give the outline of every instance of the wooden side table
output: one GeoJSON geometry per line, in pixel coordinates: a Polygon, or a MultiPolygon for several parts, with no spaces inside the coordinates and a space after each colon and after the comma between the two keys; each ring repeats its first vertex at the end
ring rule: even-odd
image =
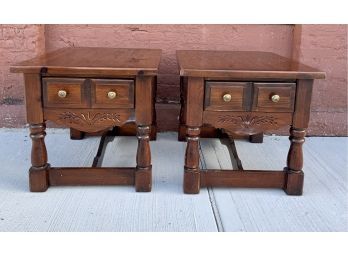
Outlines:
{"type": "Polygon", "coordinates": [[[187,143],[184,173],[184,192],[192,194],[199,193],[200,187],[217,186],[283,188],[288,195],[301,195],[303,188],[303,159],[302,146],[308,125],[309,119],[313,80],[325,78],[325,73],[302,64],[269,52],[244,52],[184,50],[176,52],[180,68],[182,104],[180,119],[182,127],[186,128],[187,143]],[[199,170],[199,140],[202,126],[206,125],[221,129],[233,140],[232,135],[262,135],[264,131],[274,130],[286,126],[290,126],[290,148],[288,154],[286,168],[282,171],[267,171],[243,170],[240,164],[238,170],[199,170]]]}
{"type": "Polygon", "coordinates": [[[154,113],[156,78],[162,50],[152,49],[82,48],[64,48],[18,64],[11,67],[11,72],[24,72],[27,121],[30,126],[30,135],[32,142],[31,162],[32,166],[29,171],[30,192],[45,192],[49,186],[68,185],[135,185],[136,191],[143,192],[151,191],[151,159],[149,139],[154,113]],[[101,168],[97,166],[80,168],[73,167],[69,168],[51,167],[47,161],[47,154],[44,139],[47,120],[80,131],[92,133],[128,123],[135,123],[137,127],[138,146],[136,160],[138,165],[134,168],[101,168]]]}

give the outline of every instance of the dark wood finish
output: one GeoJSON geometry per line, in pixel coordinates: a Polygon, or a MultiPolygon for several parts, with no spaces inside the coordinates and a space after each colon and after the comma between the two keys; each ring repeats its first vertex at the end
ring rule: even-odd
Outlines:
{"type": "Polygon", "coordinates": [[[52,186],[71,185],[69,186],[82,185],[134,185],[134,178],[135,168],[97,168],[93,167],[91,168],[51,168],[48,170],[49,176],[50,185],[52,186]]]}
{"type": "Polygon", "coordinates": [[[136,102],[136,116],[137,124],[140,125],[150,126],[152,123],[152,119],[154,115],[154,105],[150,105],[146,103],[151,102],[154,97],[154,91],[152,86],[153,82],[153,77],[138,76],[136,79],[136,97],[137,95],[136,102]]]}
{"type": "Polygon", "coordinates": [[[232,132],[236,134],[247,135],[251,135],[261,133],[265,131],[274,129],[278,129],[287,125],[291,125],[292,119],[292,113],[282,113],[274,112],[276,113],[254,112],[223,112],[205,111],[203,114],[203,123],[210,125],[217,128],[223,128],[227,131],[232,132]]]}
{"type": "Polygon", "coordinates": [[[41,76],[38,74],[24,74],[25,90],[25,98],[27,121],[30,124],[38,124],[43,122],[44,120],[43,115],[41,87],[41,76]]]}
{"type": "Polygon", "coordinates": [[[142,49],[120,48],[85,47],[69,47],[50,52],[36,58],[19,63],[11,67],[11,72],[16,72],[36,74],[41,73],[48,76],[58,76],[62,75],[67,76],[76,76],[81,75],[86,78],[88,75],[104,77],[111,76],[111,77],[144,75],[149,76],[156,76],[158,71],[158,67],[161,55],[161,50],[157,49],[142,49]]]}
{"type": "Polygon", "coordinates": [[[263,133],[257,133],[259,134],[250,135],[249,137],[249,141],[252,143],[263,143],[263,135],[264,137],[263,133]]]}
{"type": "Polygon", "coordinates": [[[134,84],[133,80],[125,80],[103,79],[92,79],[92,107],[97,108],[134,108],[134,84]],[[108,99],[108,92],[114,92],[118,95],[113,99],[108,99]]]}
{"type": "Polygon", "coordinates": [[[179,139],[183,141],[183,135],[185,128],[187,135],[187,145],[184,172],[184,193],[198,193],[201,186],[267,187],[283,188],[288,195],[301,195],[303,188],[303,160],[302,145],[304,141],[305,130],[308,126],[313,79],[325,78],[325,73],[305,65],[272,53],[262,52],[234,52],[222,51],[182,50],[177,52],[181,78],[181,111],[180,118],[179,139]],[[232,138],[229,142],[231,158],[237,159],[237,171],[205,170],[199,170],[199,144],[200,132],[207,128],[212,128],[208,134],[212,135],[221,136],[217,129],[225,131],[229,137],[240,136],[248,136],[251,142],[263,142],[263,132],[280,128],[286,126],[291,126],[290,135],[291,144],[288,155],[287,166],[283,171],[244,171],[234,146],[234,142],[232,138]],[[231,94],[231,101],[225,102],[223,98],[224,94],[231,94]],[[202,93],[202,85],[207,83],[202,93]]]}
{"type": "MultiPolygon", "coordinates": [[[[187,84],[188,80],[187,77],[181,77],[180,82],[180,97],[181,105],[179,118],[178,139],[180,141],[186,141],[186,108],[185,110],[187,95],[187,84]]],[[[202,138],[212,138],[221,136],[221,133],[219,133],[219,129],[213,127],[209,125],[206,124],[201,127],[201,131],[200,136],[202,138]]],[[[247,136],[234,134],[234,138],[242,139],[248,139],[252,142],[258,143],[262,143],[263,137],[253,140],[254,136],[255,135],[247,136]]],[[[249,103],[251,99],[251,92],[249,91],[246,98],[249,103]]],[[[206,93],[205,96],[205,105],[207,102],[207,97],[208,93],[206,93]]],[[[208,83],[214,83],[214,82],[210,80],[206,82],[206,88],[208,83]]],[[[227,83],[228,86],[230,84],[229,83],[225,81],[223,81],[223,83],[227,83]]],[[[232,85],[236,85],[235,83],[231,83],[232,85]]],[[[250,108],[251,110],[251,105],[250,108]]]]}
{"type": "MultiPolygon", "coordinates": [[[[133,122],[128,122],[130,123],[126,123],[119,127],[114,127],[114,129],[110,130],[108,129],[109,132],[109,136],[136,136],[137,125],[133,122]]],[[[79,140],[84,138],[86,136],[102,136],[104,132],[105,131],[91,132],[83,132],[70,128],[70,133],[71,139],[75,140],[79,140]]],[[[151,126],[150,139],[150,141],[154,141],[156,140],[157,132],[157,128],[154,122],[151,126]]]]}
{"type": "Polygon", "coordinates": [[[214,170],[208,169],[206,170],[201,170],[200,176],[201,180],[201,186],[207,187],[208,186],[221,187],[225,187],[229,186],[236,187],[262,188],[283,188],[285,183],[286,173],[282,171],[272,171],[240,170],[214,170]]]}
{"type": "Polygon", "coordinates": [[[218,51],[196,50],[178,50],[177,55],[181,76],[189,77],[224,78],[240,80],[245,79],[249,80],[260,79],[272,79],[277,80],[288,79],[321,79],[325,78],[325,72],[323,72],[295,61],[270,52],[242,51],[218,51]]]}
{"type": "Polygon", "coordinates": [[[203,107],[204,85],[204,80],[201,78],[195,78],[192,77],[188,78],[188,84],[187,91],[185,120],[187,126],[199,126],[199,128],[202,124],[203,107]]]}
{"type": "Polygon", "coordinates": [[[291,143],[287,159],[287,167],[285,170],[287,173],[287,182],[284,190],[287,194],[292,195],[302,195],[303,192],[304,174],[302,170],[303,164],[303,155],[302,146],[305,140],[304,138],[306,134],[306,129],[308,126],[310,114],[310,108],[312,93],[313,84],[313,80],[298,80],[297,83],[295,109],[293,116],[292,126],[290,130],[290,136],[289,138],[291,143]]]}
{"type": "Polygon", "coordinates": [[[49,185],[135,185],[136,191],[143,192],[151,191],[151,182],[152,170],[149,140],[156,137],[155,97],[156,91],[156,77],[160,60],[161,50],[148,49],[84,48],[64,48],[18,64],[11,67],[11,72],[24,72],[26,97],[27,119],[30,124],[32,143],[32,166],[29,172],[30,189],[33,193],[46,191],[49,185]],[[85,133],[104,135],[92,168],[51,168],[47,161],[47,155],[44,139],[45,135],[45,122],[48,120],[70,128],[70,135],[71,139],[82,139],[85,133]],[[137,159],[137,166],[133,168],[100,168],[103,154],[103,147],[108,133],[119,133],[120,129],[114,129],[121,126],[123,133],[135,134],[133,130],[137,130],[138,142],[137,159]]]}
{"type": "Polygon", "coordinates": [[[285,170],[287,173],[287,181],[285,189],[286,193],[290,195],[301,195],[303,190],[303,186],[304,174],[302,170],[303,164],[303,155],[302,146],[305,140],[304,138],[306,133],[304,129],[298,129],[291,126],[290,132],[290,136],[289,138],[291,143],[287,158],[287,167],[285,170]]]}
{"type": "Polygon", "coordinates": [[[46,136],[45,130],[45,126],[44,122],[39,124],[30,124],[30,138],[32,139],[31,162],[32,165],[29,171],[29,179],[30,191],[35,192],[43,192],[47,190],[49,184],[48,181],[48,176],[47,172],[49,165],[47,162],[47,152],[44,140],[45,135],[46,136]]]}
{"type": "Polygon", "coordinates": [[[149,142],[150,130],[150,126],[138,126],[137,132],[138,144],[137,154],[136,161],[137,163],[135,177],[135,184],[137,192],[150,192],[152,185],[152,175],[151,155],[149,142]]]}
{"type": "Polygon", "coordinates": [[[93,160],[92,167],[101,167],[101,166],[104,156],[107,144],[111,141],[107,134],[109,133],[105,132],[103,132],[105,133],[101,136],[99,144],[97,153],[93,160]]]}
{"type": "Polygon", "coordinates": [[[187,81],[188,86],[187,89],[187,94],[185,110],[186,131],[187,146],[185,156],[184,181],[184,193],[199,193],[200,184],[199,179],[199,140],[200,128],[202,125],[203,103],[204,93],[204,80],[201,78],[196,78],[190,77],[187,81]]]}
{"type": "MultiPolygon", "coordinates": [[[[203,125],[201,128],[200,138],[213,138],[220,137],[219,129],[214,128],[214,127],[207,125],[203,125]]],[[[186,126],[182,124],[180,124],[178,130],[178,141],[186,141],[186,126]]],[[[255,136],[253,135],[248,136],[250,135],[244,136],[246,135],[239,135],[235,134],[232,136],[236,139],[248,139],[250,142],[255,143],[262,143],[262,141],[260,142],[255,142],[251,141],[251,137],[255,136]]],[[[260,140],[263,140],[263,133],[260,134],[262,134],[262,139],[260,140]]]]}
{"type": "Polygon", "coordinates": [[[134,122],[134,111],[130,109],[92,109],[88,108],[82,109],[59,108],[55,109],[48,109],[48,108],[44,110],[44,116],[46,120],[50,120],[60,125],[73,128],[85,132],[96,132],[101,131],[114,126],[120,126],[128,122],[134,122]]]}
{"type": "Polygon", "coordinates": [[[296,83],[254,83],[254,97],[253,102],[252,111],[269,112],[293,112],[294,108],[295,93],[296,87],[296,83]],[[279,95],[281,99],[277,102],[273,102],[271,98],[274,95],[279,95]]]}
{"type": "Polygon", "coordinates": [[[303,129],[297,129],[292,127],[290,130],[290,135],[289,140],[290,138],[291,143],[287,159],[287,163],[288,171],[290,172],[294,172],[294,173],[302,171],[303,163],[303,157],[302,146],[305,140],[304,138],[305,136],[305,130],[303,129]]]}
{"type": "Polygon", "coordinates": [[[238,155],[236,146],[233,138],[227,134],[225,133],[223,133],[223,137],[220,138],[221,143],[227,145],[230,155],[233,169],[243,170],[243,166],[241,161],[238,155]],[[227,139],[227,143],[226,141],[227,139]]]}
{"type": "Polygon", "coordinates": [[[293,117],[293,126],[297,127],[298,128],[307,128],[308,126],[310,114],[310,108],[312,95],[313,81],[314,80],[298,80],[297,83],[296,98],[295,109],[293,117]]]}
{"type": "Polygon", "coordinates": [[[200,127],[188,127],[186,133],[187,137],[187,144],[185,156],[184,179],[184,192],[186,193],[195,194],[199,193],[200,185],[200,180],[199,159],[200,161],[199,154],[199,141],[200,127]]]}
{"type": "Polygon", "coordinates": [[[88,99],[88,95],[85,91],[88,86],[85,79],[73,78],[42,78],[43,86],[43,99],[44,107],[63,107],[69,105],[69,108],[84,108],[89,106],[88,99]],[[58,96],[58,91],[63,90],[67,93],[66,97],[62,98],[58,96]]]}
{"type": "Polygon", "coordinates": [[[186,141],[186,116],[186,102],[187,96],[186,98],[187,92],[187,77],[180,76],[180,106],[179,121],[178,136],[178,140],[181,141],[186,141]]]}
{"type": "Polygon", "coordinates": [[[180,142],[186,141],[186,126],[181,124],[179,124],[178,133],[178,141],[182,141],[180,142]]]}
{"type": "Polygon", "coordinates": [[[215,82],[207,81],[205,89],[205,110],[224,111],[238,111],[249,110],[250,103],[251,97],[251,87],[250,83],[244,82],[215,82]],[[226,102],[222,99],[225,94],[229,94],[233,97],[230,101],[226,102]]]}
{"type": "Polygon", "coordinates": [[[137,134],[138,140],[137,160],[137,164],[135,176],[135,188],[137,192],[150,192],[152,185],[152,168],[151,161],[150,142],[149,144],[150,138],[150,126],[138,126],[137,134]]]}
{"type": "Polygon", "coordinates": [[[290,173],[285,170],[286,174],[286,183],[284,187],[284,191],[289,195],[302,195],[303,193],[304,174],[303,171],[301,171],[297,173],[290,173]]]}
{"type": "MultiPolygon", "coordinates": [[[[136,136],[137,132],[137,125],[134,123],[127,123],[120,127],[119,126],[117,132],[111,135],[115,136],[136,136]]],[[[150,128],[150,141],[155,141],[157,136],[157,128],[155,124],[152,124],[150,128]]]]}
{"type": "Polygon", "coordinates": [[[70,128],[70,139],[75,140],[80,140],[84,138],[85,134],[86,133],[73,128],[70,128]]]}

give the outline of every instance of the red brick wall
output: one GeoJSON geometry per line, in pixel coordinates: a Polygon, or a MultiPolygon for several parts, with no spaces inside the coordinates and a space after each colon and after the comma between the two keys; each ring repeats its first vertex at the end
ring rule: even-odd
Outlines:
{"type": "Polygon", "coordinates": [[[24,90],[23,75],[15,74],[9,72],[10,65],[22,60],[32,58],[43,53],[45,49],[44,25],[0,25],[0,127],[14,127],[23,126],[25,123],[25,109],[23,104],[24,94],[24,90]]]}
{"type": "Polygon", "coordinates": [[[0,126],[20,126],[24,124],[24,110],[21,99],[23,99],[22,76],[8,73],[8,66],[12,63],[33,56],[46,50],[48,51],[67,46],[92,46],[161,48],[163,52],[158,79],[158,104],[158,119],[160,129],[176,129],[179,95],[179,82],[178,69],[175,54],[175,49],[206,49],[229,50],[250,50],[271,51],[287,57],[292,57],[328,72],[328,80],[315,84],[310,132],[313,135],[347,135],[347,25],[336,26],[306,25],[302,26],[284,25],[71,25],[19,26],[1,26],[0,41],[0,99],[3,99],[0,105],[0,126]],[[22,32],[16,35],[16,29],[22,32]],[[17,110],[11,113],[7,110],[17,110]]]}
{"type": "Polygon", "coordinates": [[[347,33],[348,25],[304,25],[296,27],[294,34],[294,45],[293,58],[309,65],[325,71],[327,74],[326,80],[321,80],[315,81],[312,100],[310,125],[308,133],[316,135],[347,135],[347,33]]]}

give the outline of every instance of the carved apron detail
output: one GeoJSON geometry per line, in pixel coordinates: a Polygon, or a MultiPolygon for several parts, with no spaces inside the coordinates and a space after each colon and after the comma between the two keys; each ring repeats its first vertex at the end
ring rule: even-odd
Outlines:
{"type": "Polygon", "coordinates": [[[212,112],[204,113],[204,123],[209,124],[217,128],[222,128],[230,132],[243,135],[250,135],[255,134],[269,130],[274,130],[284,126],[291,124],[291,114],[284,114],[250,113],[239,113],[217,114],[212,112]]]}
{"type": "Polygon", "coordinates": [[[134,121],[133,114],[131,110],[52,110],[46,109],[44,113],[46,119],[71,128],[86,132],[96,132],[110,128],[116,126],[120,126],[128,122],[134,121]]]}
{"type": "Polygon", "coordinates": [[[77,114],[73,112],[64,112],[59,115],[58,119],[61,121],[65,121],[66,122],[64,123],[84,125],[82,124],[91,125],[96,125],[100,123],[107,122],[121,123],[120,122],[120,115],[115,113],[97,113],[91,114],[90,112],[84,113],[79,113],[77,114]]]}
{"type": "Polygon", "coordinates": [[[275,117],[271,116],[252,116],[249,114],[245,115],[241,115],[235,116],[229,115],[219,116],[218,118],[218,122],[221,123],[226,123],[226,122],[241,126],[243,128],[249,129],[255,126],[260,126],[264,124],[267,125],[277,125],[277,121],[275,117]]]}

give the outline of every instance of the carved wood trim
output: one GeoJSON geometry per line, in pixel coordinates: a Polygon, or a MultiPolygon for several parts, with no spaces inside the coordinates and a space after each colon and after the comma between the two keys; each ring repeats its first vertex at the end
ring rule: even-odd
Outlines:
{"type": "Polygon", "coordinates": [[[251,112],[221,112],[205,111],[203,115],[203,120],[204,124],[210,125],[216,128],[223,128],[228,132],[232,132],[236,134],[247,135],[251,135],[267,131],[268,130],[273,130],[278,129],[287,125],[291,125],[292,117],[292,113],[273,113],[251,112]]]}
{"type": "Polygon", "coordinates": [[[82,131],[87,132],[95,132],[99,131],[115,126],[120,126],[128,122],[134,122],[134,111],[130,109],[75,109],[44,109],[44,115],[45,119],[52,121],[60,125],[62,125],[82,131]]]}
{"type": "Polygon", "coordinates": [[[83,113],[77,113],[72,111],[69,111],[59,114],[59,120],[63,120],[67,122],[68,123],[80,123],[88,125],[93,125],[104,122],[105,121],[109,121],[117,123],[120,122],[120,115],[116,113],[92,113],[88,111],[89,112],[83,113]]]}

